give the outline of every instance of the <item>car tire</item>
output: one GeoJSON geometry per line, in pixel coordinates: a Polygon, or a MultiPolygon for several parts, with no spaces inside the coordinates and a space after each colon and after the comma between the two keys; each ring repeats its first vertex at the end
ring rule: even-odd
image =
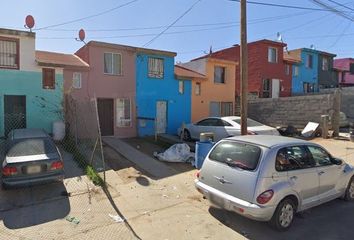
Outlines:
{"type": "Polygon", "coordinates": [[[189,131],[185,129],[183,132],[183,140],[186,141],[190,141],[191,140],[191,136],[189,131]]]}
{"type": "Polygon", "coordinates": [[[289,229],[293,221],[296,211],[296,206],[294,202],[294,201],[289,198],[286,198],[279,203],[276,209],[270,222],[273,228],[274,228],[279,231],[285,231],[289,229]]]}
{"type": "Polygon", "coordinates": [[[354,175],[350,180],[347,187],[344,198],[347,201],[354,201],[354,175]]]}

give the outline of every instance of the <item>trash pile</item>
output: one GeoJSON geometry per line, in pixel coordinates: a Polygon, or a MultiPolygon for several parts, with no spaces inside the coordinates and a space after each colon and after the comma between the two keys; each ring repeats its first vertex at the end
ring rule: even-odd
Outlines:
{"type": "Polygon", "coordinates": [[[172,162],[182,162],[187,163],[194,162],[195,154],[190,151],[190,147],[187,144],[183,143],[178,143],[180,144],[175,144],[173,145],[165,151],[161,153],[154,152],[154,157],[161,161],[172,162]]]}

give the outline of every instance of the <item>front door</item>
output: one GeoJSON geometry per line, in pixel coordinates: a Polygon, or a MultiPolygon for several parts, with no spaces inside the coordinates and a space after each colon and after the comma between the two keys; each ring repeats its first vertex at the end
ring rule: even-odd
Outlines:
{"type": "Polygon", "coordinates": [[[272,79],[272,95],[271,93],[272,98],[279,98],[280,86],[280,80],[278,79],[272,79]]]}
{"type": "Polygon", "coordinates": [[[103,136],[110,136],[114,135],[114,113],[113,108],[114,104],[113,99],[98,99],[97,103],[99,119],[101,134],[103,136]]]}
{"type": "Polygon", "coordinates": [[[19,129],[26,128],[26,96],[5,95],[4,98],[4,118],[5,136],[7,136],[10,131],[14,129],[19,129]]]}
{"type": "Polygon", "coordinates": [[[165,101],[157,101],[156,108],[156,132],[157,134],[166,133],[167,121],[167,102],[165,101]]]}

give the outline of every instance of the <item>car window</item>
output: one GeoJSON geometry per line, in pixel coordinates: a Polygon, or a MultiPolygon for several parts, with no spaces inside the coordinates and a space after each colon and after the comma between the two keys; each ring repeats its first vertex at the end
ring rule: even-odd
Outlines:
{"type": "Polygon", "coordinates": [[[258,147],[253,145],[231,141],[222,141],[213,149],[209,156],[209,159],[219,162],[224,163],[232,167],[237,167],[246,170],[253,170],[257,167],[260,157],[261,153],[261,149],[258,147]]]}
{"type": "Polygon", "coordinates": [[[231,124],[224,120],[220,120],[222,121],[222,125],[225,126],[233,126],[231,124]]]}
{"type": "Polygon", "coordinates": [[[276,156],[275,167],[277,171],[288,171],[306,168],[314,167],[316,165],[315,164],[312,160],[310,155],[307,150],[304,146],[288,146],[290,147],[286,147],[279,150],[276,156]]]}
{"type": "Polygon", "coordinates": [[[321,166],[330,165],[332,164],[331,160],[331,156],[323,149],[319,147],[315,146],[308,146],[309,151],[311,154],[313,159],[316,164],[316,166],[321,166]]]}
{"type": "Polygon", "coordinates": [[[23,139],[19,140],[11,141],[9,145],[9,149],[6,155],[9,157],[14,157],[32,155],[48,154],[57,153],[57,150],[55,144],[49,139],[39,138],[37,139],[23,139]]]}
{"type": "Polygon", "coordinates": [[[209,119],[205,119],[197,123],[196,125],[201,126],[217,126],[218,119],[208,118],[209,119]]]}
{"type": "MultiPolygon", "coordinates": [[[[254,120],[248,118],[247,121],[247,126],[250,127],[264,126],[264,125],[254,120]]],[[[239,118],[237,119],[233,119],[233,121],[240,125],[241,125],[241,119],[239,118]]]]}

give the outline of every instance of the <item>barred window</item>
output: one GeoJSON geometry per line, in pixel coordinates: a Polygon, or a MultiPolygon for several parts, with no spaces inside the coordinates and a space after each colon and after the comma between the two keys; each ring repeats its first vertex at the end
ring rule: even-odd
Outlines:
{"type": "Polygon", "coordinates": [[[163,59],[159,58],[155,58],[149,57],[148,60],[148,76],[152,78],[163,78],[164,72],[164,63],[163,59]]]}
{"type": "Polygon", "coordinates": [[[19,41],[16,39],[14,39],[0,38],[0,68],[6,68],[19,69],[19,55],[18,51],[19,47],[19,41]]]}
{"type": "Polygon", "coordinates": [[[43,68],[42,71],[42,85],[43,89],[55,89],[55,69],[47,68],[43,68]]]}
{"type": "Polygon", "coordinates": [[[73,75],[73,83],[72,81],[73,88],[77,89],[81,89],[81,73],[79,72],[74,72],[73,75]]]}
{"type": "Polygon", "coordinates": [[[119,98],[121,99],[116,99],[116,121],[117,127],[130,127],[131,125],[131,103],[129,98],[119,98]]]}

